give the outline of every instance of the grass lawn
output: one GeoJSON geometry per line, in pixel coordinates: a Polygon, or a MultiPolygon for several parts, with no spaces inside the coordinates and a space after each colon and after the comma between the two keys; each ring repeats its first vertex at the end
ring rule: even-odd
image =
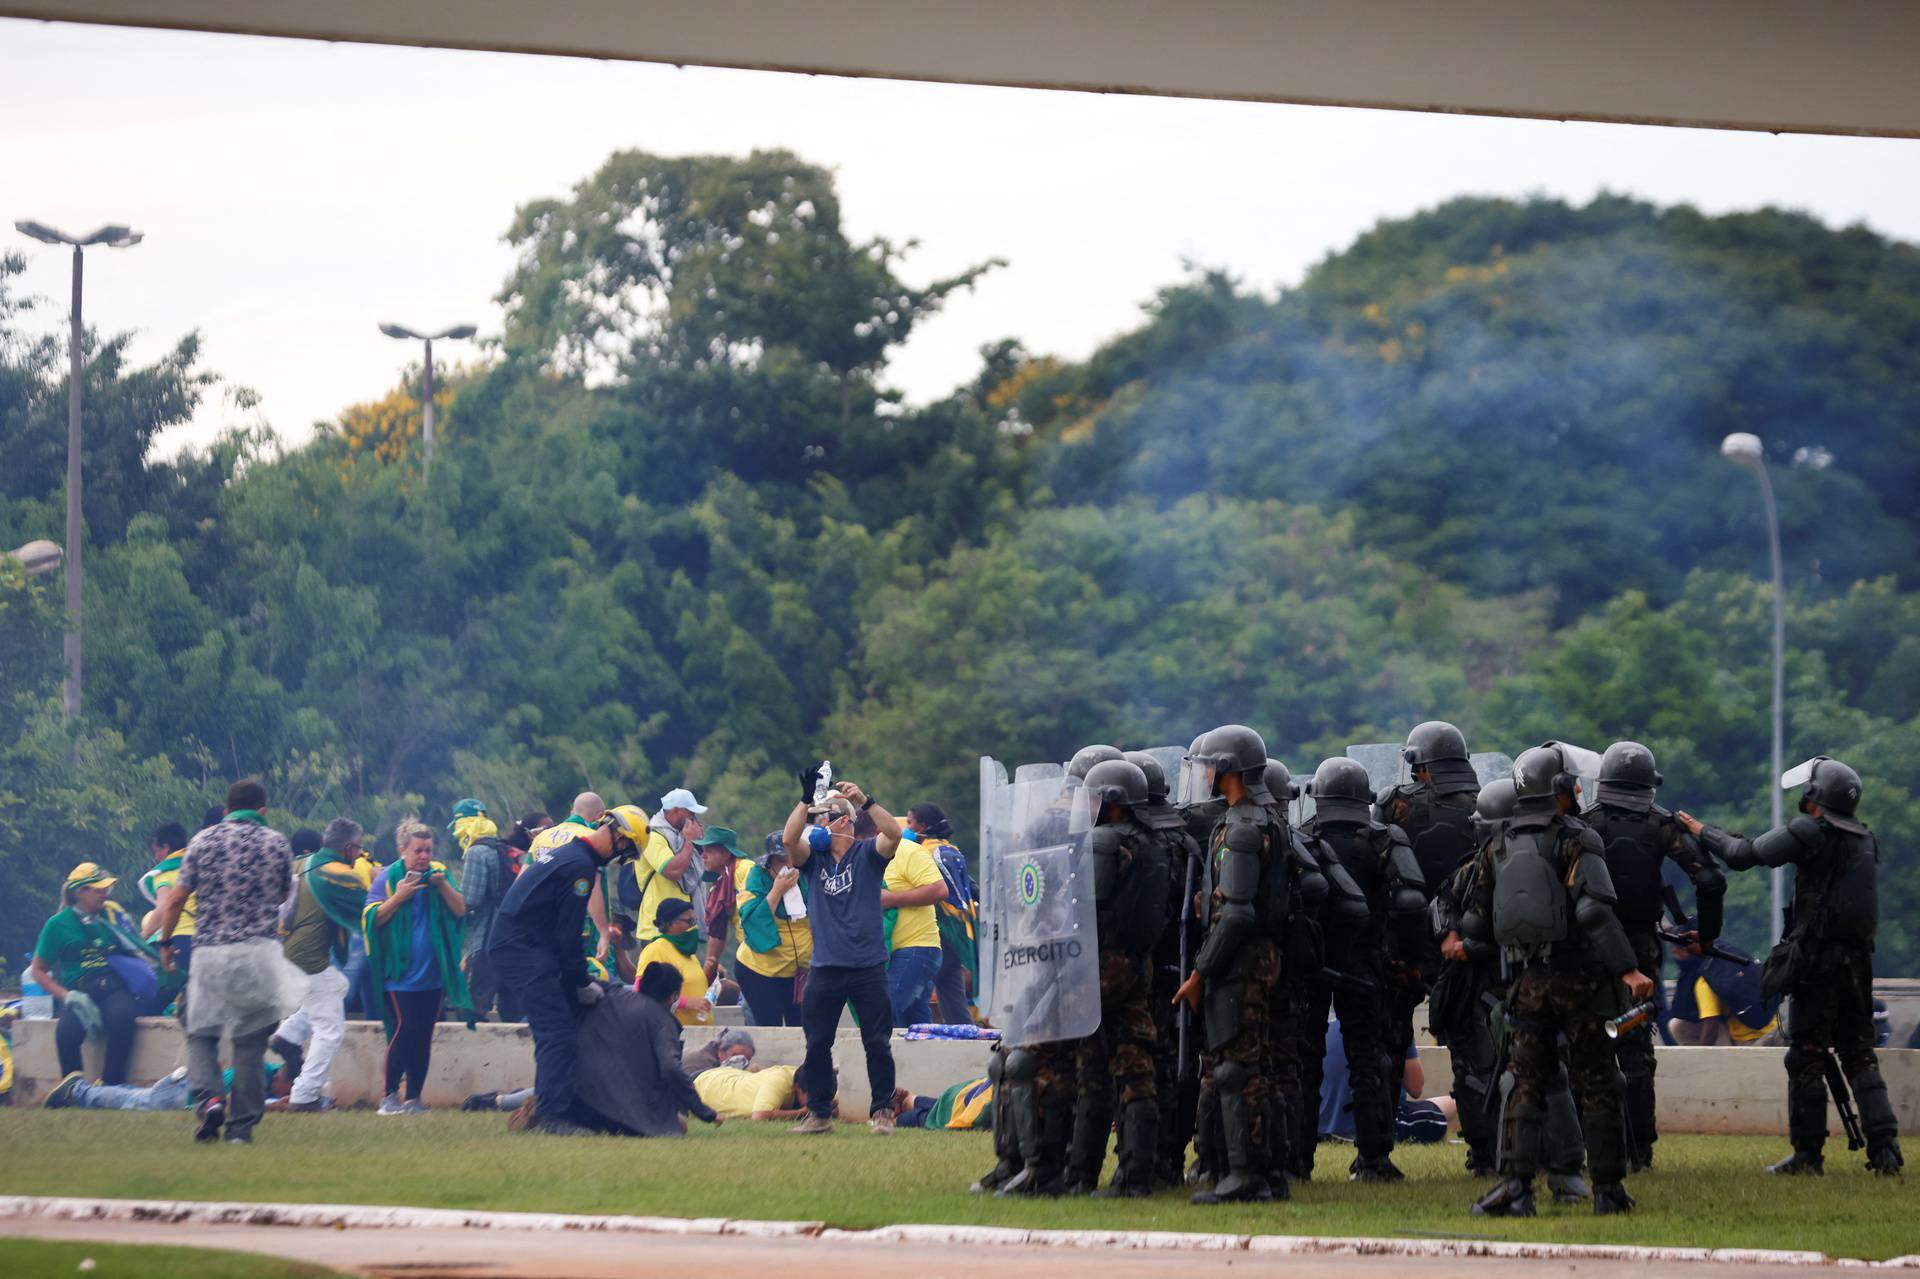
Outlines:
{"type": "Polygon", "coordinates": [[[87,1279],[336,1279],[337,1272],[312,1265],[249,1253],[162,1246],[129,1246],[94,1243],[11,1240],[0,1245],[0,1255],[10,1279],[70,1279],[85,1272],[87,1279]],[[86,1258],[96,1263],[89,1273],[78,1269],[86,1258]]]}
{"type": "Polygon", "coordinates": [[[1821,1250],[1837,1257],[1882,1258],[1920,1252],[1920,1182],[1867,1175],[1860,1156],[1828,1144],[1829,1173],[1823,1180],[1776,1180],[1761,1175],[1762,1164],[1787,1150],[1781,1138],[1672,1136],[1660,1141],[1657,1170],[1630,1180],[1641,1209],[1627,1217],[1598,1218],[1588,1209],[1544,1206],[1532,1222],[1482,1221],[1466,1212],[1482,1185],[1462,1174],[1460,1146],[1403,1147],[1395,1157],[1410,1179],[1396,1186],[1354,1186],[1345,1182],[1346,1147],[1322,1147],[1322,1179],[1298,1188],[1292,1204],[1197,1207],[1170,1191],[1145,1201],[1013,1200],[971,1196],[966,1187],[993,1162],[987,1135],[908,1131],[880,1140],[851,1125],[822,1138],[789,1137],[783,1125],[737,1122],[678,1141],[526,1136],[506,1133],[504,1116],[445,1113],[386,1119],[367,1113],[268,1117],[251,1147],[193,1145],[186,1114],[0,1110],[0,1194],[384,1204],[561,1212],[820,1220],[848,1228],[919,1222],[1020,1226],[1388,1236],[1437,1233],[1489,1238],[1821,1250]]]}

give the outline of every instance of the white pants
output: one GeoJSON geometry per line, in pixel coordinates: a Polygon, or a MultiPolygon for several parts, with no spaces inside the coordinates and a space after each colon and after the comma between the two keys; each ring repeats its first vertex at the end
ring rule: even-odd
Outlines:
{"type": "Polygon", "coordinates": [[[347,983],[344,973],[337,967],[330,966],[311,977],[308,991],[299,1008],[279,1026],[276,1036],[304,1046],[305,1055],[300,1074],[293,1085],[289,1100],[297,1104],[318,1101],[328,1081],[332,1060],[343,1041],[345,1028],[344,1005],[347,983]]]}

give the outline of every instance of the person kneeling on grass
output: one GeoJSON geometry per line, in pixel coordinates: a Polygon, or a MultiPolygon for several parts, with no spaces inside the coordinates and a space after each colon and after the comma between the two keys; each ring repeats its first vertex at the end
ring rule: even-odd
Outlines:
{"type": "Polygon", "coordinates": [[[723,1120],[699,1095],[682,1067],[681,1027],[671,1011],[681,992],[681,973],[673,966],[654,962],[641,970],[637,991],[615,985],[587,1009],[578,1026],[578,1054],[572,1070],[569,1109],[564,1119],[546,1114],[543,1103],[529,1100],[514,1116],[509,1128],[560,1134],[598,1133],[646,1137],[677,1136],[686,1132],[684,1113],[716,1126],[723,1120]]]}

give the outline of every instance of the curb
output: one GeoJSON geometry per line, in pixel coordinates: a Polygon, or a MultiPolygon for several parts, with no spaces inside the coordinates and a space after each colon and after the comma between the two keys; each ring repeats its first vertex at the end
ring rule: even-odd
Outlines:
{"type": "Polygon", "coordinates": [[[109,1221],[343,1229],[423,1228],[822,1239],[845,1242],[1170,1251],[1243,1252],[1265,1256],[1377,1256],[1419,1258],[1478,1258],[1563,1261],[1679,1262],[1920,1270],[1920,1253],[1878,1262],[1833,1258],[1815,1251],[1665,1247],[1486,1240],[1256,1235],[1163,1231],[1055,1230],[953,1225],[895,1225],[863,1230],[831,1229],[824,1222],[634,1216],[604,1216],[327,1204],[293,1204],[0,1196],[0,1228],[9,1220],[109,1221]]]}

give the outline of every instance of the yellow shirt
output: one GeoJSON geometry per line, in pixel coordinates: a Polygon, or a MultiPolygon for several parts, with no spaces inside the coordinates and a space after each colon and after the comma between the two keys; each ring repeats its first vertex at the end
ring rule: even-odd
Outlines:
{"type": "Polygon", "coordinates": [[[663,869],[675,855],[664,836],[659,831],[650,831],[647,843],[630,871],[643,886],[637,935],[641,942],[649,942],[661,935],[654,922],[659,904],[668,899],[691,900],[677,882],[663,873],[663,869]]]}
{"type": "MultiPolygon", "coordinates": [[[[898,892],[931,884],[945,883],[927,848],[915,842],[903,839],[893,859],[888,862],[883,881],[884,890],[898,892]]],[[[892,950],[921,947],[940,948],[940,944],[935,905],[899,909],[892,935],[892,950]]]]}
{"type": "Polygon", "coordinates": [[[773,920],[779,940],[773,950],[757,953],[747,945],[740,912],[751,901],[758,900],[758,895],[747,892],[748,879],[755,867],[749,859],[736,859],[734,868],[736,891],[734,916],[732,922],[735,936],[741,939],[736,951],[736,959],[741,966],[758,975],[771,978],[793,977],[810,964],[812,955],[810,925],[806,919],[791,920],[775,915],[773,920]]]}
{"type": "MultiPolygon", "coordinates": [[[[196,928],[195,918],[197,894],[189,894],[186,898],[177,922],[172,932],[172,936],[189,937],[194,935],[196,928]]],[[[154,874],[152,881],[156,902],[166,891],[174,886],[180,874],[180,868],[154,874]]]]}
{"type": "Polygon", "coordinates": [[[592,828],[569,819],[549,827],[535,835],[530,842],[527,858],[528,863],[548,860],[559,849],[591,832],[592,828]]]}
{"type": "Polygon", "coordinates": [[[735,1068],[721,1067],[703,1071],[694,1080],[695,1089],[701,1100],[726,1119],[751,1119],[757,1112],[790,1111],[798,1108],[794,1085],[797,1066],[776,1064],[755,1072],[735,1068]]]}
{"type": "MultiPolygon", "coordinates": [[[[666,937],[657,937],[654,941],[643,947],[636,958],[636,973],[643,973],[650,963],[666,963],[681,971],[683,980],[680,998],[687,1000],[704,998],[709,987],[700,961],[693,956],[683,955],[666,937]]],[[[712,1012],[699,1013],[688,1008],[675,1006],[675,1015],[682,1025],[693,1026],[711,1025],[713,1021],[712,1012]]]]}

